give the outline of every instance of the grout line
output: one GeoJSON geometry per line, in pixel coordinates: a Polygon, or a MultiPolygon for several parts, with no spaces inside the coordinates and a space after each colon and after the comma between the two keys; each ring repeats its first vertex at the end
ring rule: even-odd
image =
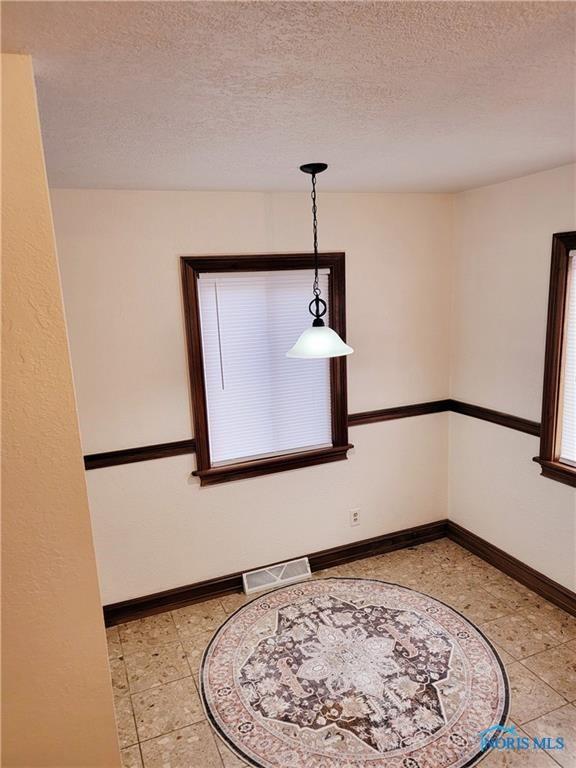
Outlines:
{"type": "MultiPolygon", "coordinates": [[[[126,677],[128,688],[127,694],[129,702],[135,734],[137,740],[134,744],[138,744],[138,732],[134,709],[131,697],[130,686],[130,681],[128,676],[128,672],[125,660],[125,656],[123,643],[121,639],[121,634],[118,627],[118,640],[122,653],[121,659],[126,677]]],[[[113,695],[115,715],[116,716],[115,698],[113,695]]],[[[128,746],[134,746],[133,744],[128,746]]]]}
{"type": "Polygon", "coordinates": [[[120,745],[120,741],[119,743],[119,747],[121,751],[127,749],[131,749],[131,748],[139,745],[139,743],[137,739],[135,742],[129,744],[123,745],[125,746],[120,745]]]}
{"type": "Polygon", "coordinates": [[[202,716],[199,718],[183,724],[177,728],[173,729],[169,731],[160,733],[156,735],[141,740],[138,733],[138,745],[159,738],[163,737],[170,734],[188,727],[196,725],[203,722],[207,722],[207,719],[202,712],[202,716]]]}
{"type": "MultiPolygon", "coordinates": [[[[539,718],[534,718],[533,720],[529,721],[524,724],[515,723],[522,733],[524,733],[530,738],[532,738],[529,733],[525,730],[525,726],[531,722],[535,722],[533,721],[539,718]]],[[[548,750],[542,750],[555,764],[560,766],[560,768],[563,768],[562,764],[558,763],[558,761],[552,756],[548,750]]],[[[552,710],[552,712],[556,711],[561,708],[556,708],[558,709],[552,710]]]]}
{"type": "MultiPolygon", "coordinates": [[[[557,649],[572,642],[573,642],[574,638],[566,640],[560,641],[555,645],[549,648],[529,655],[518,660],[520,661],[524,661],[535,656],[557,649]]],[[[576,648],[575,651],[576,654],[576,648]]]]}
{"type": "MultiPolygon", "coordinates": [[[[546,714],[550,714],[564,708],[568,705],[570,705],[570,702],[566,702],[568,703],[555,708],[546,714]]],[[[540,715],[530,720],[526,721],[522,726],[523,727],[530,724],[539,719],[544,715],[540,715]]]]}
{"type": "Polygon", "coordinates": [[[163,682],[138,691],[128,693],[131,697],[146,693],[150,691],[178,681],[185,680],[193,677],[192,673],[188,674],[181,677],[169,680],[163,682]]]}
{"type": "Polygon", "coordinates": [[[147,743],[154,740],[177,732],[189,727],[203,723],[208,723],[208,720],[204,717],[197,721],[179,727],[158,735],[150,738],[144,739],[138,742],[139,745],[147,743]]]}
{"type": "MultiPolygon", "coordinates": [[[[526,657],[522,660],[518,660],[518,663],[522,664],[523,667],[531,673],[539,680],[560,696],[565,700],[565,704],[561,705],[564,706],[571,701],[562,693],[547,681],[539,675],[539,674],[523,663],[526,659],[534,657],[539,654],[533,654],[532,656],[526,657]]],[[[547,650],[552,650],[551,648],[547,650]]],[[[561,708],[557,707],[556,709],[561,708]]]]}
{"type": "Polygon", "coordinates": [[[226,768],[224,762],[224,758],[222,753],[218,745],[219,740],[213,727],[209,727],[209,729],[215,749],[220,761],[222,768],[226,768]]]}
{"type": "Polygon", "coordinates": [[[519,722],[520,725],[523,725],[541,717],[565,706],[570,703],[566,697],[538,675],[534,671],[527,667],[520,660],[515,662],[523,666],[523,668],[533,675],[538,680],[549,688],[555,693],[562,698],[564,703],[559,706],[553,708],[542,713],[536,717],[522,723],[519,722]]]}
{"type": "MultiPolygon", "coordinates": [[[[532,721],[539,718],[552,713],[565,706],[569,703],[563,696],[564,702],[561,706],[555,706],[551,708],[553,709],[546,710],[542,712],[535,718],[522,722],[518,718],[517,722],[522,728],[527,724],[532,721]]],[[[553,692],[558,693],[557,690],[553,692]]],[[[557,694],[560,695],[562,694],[557,694]]]]}
{"type": "MultiPolygon", "coordinates": [[[[528,671],[532,673],[538,680],[544,684],[564,700],[564,703],[558,707],[554,707],[554,709],[549,711],[551,712],[564,706],[570,703],[568,699],[561,693],[552,686],[546,681],[541,678],[532,670],[527,667],[525,667],[528,671]]],[[[546,712],[539,716],[541,716],[544,714],[548,714],[549,712],[546,712]]],[[[525,722],[530,722],[529,720],[525,722]]]]}

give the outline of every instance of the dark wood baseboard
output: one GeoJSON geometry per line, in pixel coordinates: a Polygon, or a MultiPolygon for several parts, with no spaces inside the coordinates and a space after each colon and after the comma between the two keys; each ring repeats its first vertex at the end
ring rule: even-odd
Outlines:
{"type": "MultiPolygon", "coordinates": [[[[316,552],[309,556],[312,571],[317,571],[365,558],[447,537],[526,586],[549,601],[571,614],[576,616],[576,594],[478,536],[449,520],[440,520],[434,522],[316,552]]],[[[232,574],[165,591],[104,606],[105,624],[109,626],[152,615],[198,602],[242,591],[242,573],[232,574]]]]}
{"type": "MultiPolygon", "coordinates": [[[[214,598],[242,590],[242,572],[232,574],[160,592],[150,595],[127,600],[104,606],[104,615],[106,627],[181,607],[204,600],[214,598]]],[[[363,558],[435,540],[445,536],[448,521],[441,520],[400,531],[320,551],[308,555],[312,571],[317,571],[363,558]]],[[[267,566],[254,565],[255,568],[267,566]]]]}
{"type": "Polygon", "coordinates": [[[563,586],[537,571],[516,558],[452,521],[447,522],[447,535],[451,540],[470,551],[554,604],[571,614],[576,616],[576,593],[563,586]]]}
{"type": "Polygon", "coordinates": [[[451,399],[449,402],[449,410],[456,413],[468,416],[493,423],[528,434],[536,436],[540,436],[540,423],[495,410],[451,399]]]}
{"type": "Polygon", "coordinates": [[[343,545],[314,553],[309,556],[312,571],[317,571],[354,561],[360,559],[436,540],[446,536],[448,520],[439,520],[391,533],[343,545]]]}

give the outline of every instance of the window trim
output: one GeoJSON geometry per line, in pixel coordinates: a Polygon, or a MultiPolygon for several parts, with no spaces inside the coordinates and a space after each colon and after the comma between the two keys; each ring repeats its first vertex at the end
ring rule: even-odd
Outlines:
{"type": "Polygon", "coordinates": [[[559,422],[561,410],[560,400],[565,328],[569,262],[570,252],[576,250],[576,231],[553,234],[548,309],[541,426],[540,449],[539,456],[533,459],[541,465],[541,474],[546,477],[576,487],[576,466],[559,459],[559,422]]]}
{"type": "MultiPolygon", "coordinates": [[[[184,313],[187,342],[187,355],[196,446],[197,469],[192,473],[199,478],[202,486],[346,459],[348,450],[353,447],[348,441],[346,357],[331,358],[330,363],[330,383],[332,418],[332,446],[272,457],[217,466],[212,466],[210,454],[206,392],[198,294],[198,277],[202,272],[267,271],[305,269],[314,269],[314,255],[310,253],[283,254],[192,256],[181,256],[184,313]]],[[[330,326],[346,341],[345,293],[345,252],[324,252],[319,254],[319,267],[330,269],[329,288],[330,326]]]]}

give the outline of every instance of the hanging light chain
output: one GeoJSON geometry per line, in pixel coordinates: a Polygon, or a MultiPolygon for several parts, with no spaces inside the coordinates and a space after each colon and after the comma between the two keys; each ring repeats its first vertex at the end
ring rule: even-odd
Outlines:
{"type": "Polygon", "coordinates": [[[315,297],[319,297],[321,293],[319,285],[319,278],[318,274],[319,270],[318,243],[318,230],[317,215],[316,192],[316,174],[312,174],[312,190],[311,194],[313,219],[313,236],[314,258],[314,267],[315,273],[313,287],[313,292],[315,297]]]}

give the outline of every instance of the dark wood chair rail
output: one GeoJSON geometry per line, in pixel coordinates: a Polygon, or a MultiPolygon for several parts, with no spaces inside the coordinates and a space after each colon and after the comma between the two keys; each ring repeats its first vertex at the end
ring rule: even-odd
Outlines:
{"type": "MultiPolygon", "coordinates": [[[[348,427],[354,427],[360,425],[449,411],[486,421],[535,436],[540,435],[540,424],[534,421],[452,399],[439,400],[357,413],[348,415],[348,427]]],[[[84,456],[85,469],[89,470],[186,454],[195,452],[196,447],[195,440],[192,439],[94,454],[84,456]]]]}

